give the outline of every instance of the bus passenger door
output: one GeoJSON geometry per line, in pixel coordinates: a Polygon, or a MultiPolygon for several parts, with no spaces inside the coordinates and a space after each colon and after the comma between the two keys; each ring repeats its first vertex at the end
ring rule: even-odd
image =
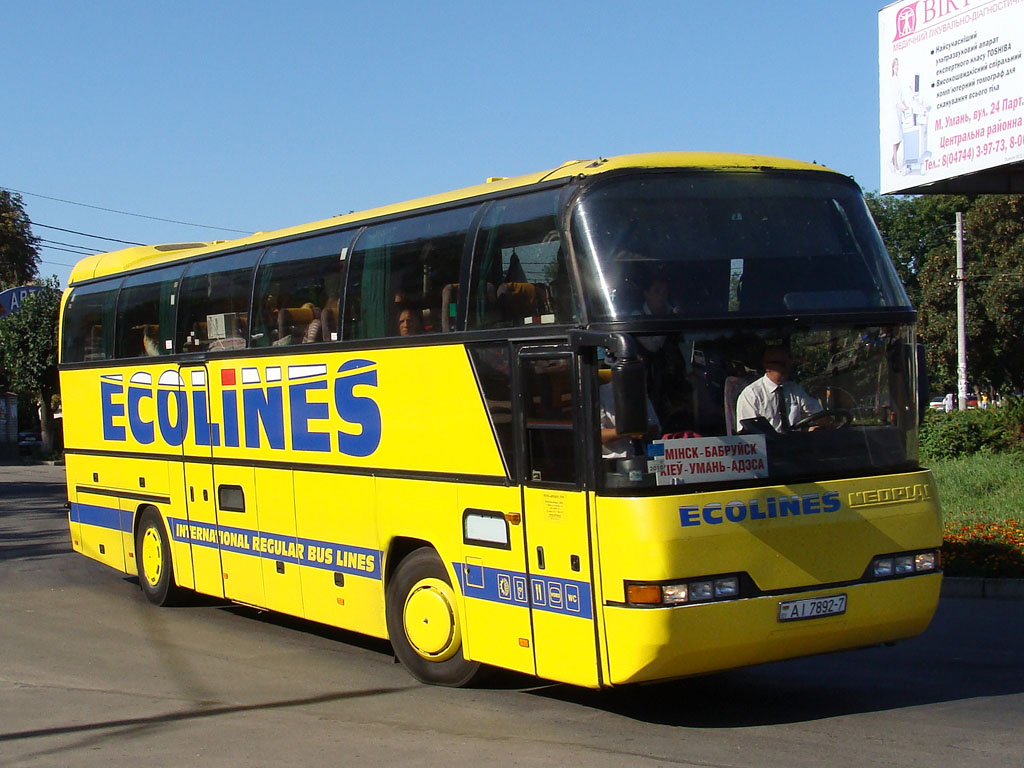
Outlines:
{"type": "MultiPolygon", "coordinates": [[[[230,361],[218,361],[207,364],[208,424],[212,474],[211,491],[219,543],[224,596],[235,601],[265,608],[263,572],[259,543],[260,531],[254,467],[244,462],[218,461],[233,447],[238,446],[238,391],[233,389],[240,381],[236,365],[230,361]],[[224,413],[225,408],[235,411],[229,414],[224,413]],[[228,390],[230,397],[224,395],[223,390],[228,390]]],[[[197,432],[204,431],[197,426],[197,432]]]]}
{"type": "Polygon", "coordinates": [[[195,428],[184,435],[182,449],[186,511],[187,521],[169,520],[175,556],[179,557],[190,552],[196,591],[224,598],[221,559],[213,490],[212,444],[214,437],[219,442],[221,434],[210,426],[211,419],[207,370],[204,365],[180,367],[181,384],[195,428]]]}
{"type": "Polygon", "coordinates": [[[575,423],[577,394],[574,358],[569,352],[550,347],[520,350],[521,429],[524,471],[523,498],[531,610],[538,675],[594,688],[600,683],[587,494],[581,489],[577,436],[583,426],[575,423]]]}

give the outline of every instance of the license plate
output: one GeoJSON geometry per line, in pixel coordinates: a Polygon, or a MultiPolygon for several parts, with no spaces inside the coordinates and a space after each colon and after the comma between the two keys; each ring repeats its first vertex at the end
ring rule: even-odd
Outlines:
{"type": "Polygon", "coordinates": [[[779,606],[778,620],[781,622],[815,618],[842,614],[846,611],[847,594],[834,595],[781,602],[779,606]]]}

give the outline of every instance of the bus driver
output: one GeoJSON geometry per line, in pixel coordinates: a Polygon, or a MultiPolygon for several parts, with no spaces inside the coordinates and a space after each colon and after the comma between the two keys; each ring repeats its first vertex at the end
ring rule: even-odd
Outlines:
{"type": "Polygon", "coordinates": [[[776,432],[785,433],[795,424],[808,416],[822,411],[822,406],[797,383],[789,379],[792,360],[787,347],[778,345],[766,347],[761,360],[766,374],[749,385],[740,393],[736,407],[737,432],[742,430],[746,419],[766,418],[776,432]]]}

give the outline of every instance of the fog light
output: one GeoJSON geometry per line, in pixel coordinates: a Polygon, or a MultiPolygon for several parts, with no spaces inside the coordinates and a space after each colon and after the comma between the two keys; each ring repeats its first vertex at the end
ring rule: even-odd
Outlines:
{"type": "Polygon", "coordinates": [[[915,565],[913,555],[903,555],[895,558],[895,563],[894,570],[895,574],[905,574],[914,572],[915,565]]]}
{"type": "Polygon", "coordinates": [[[662,601],[667,604],[682,604],[688,602],[688,585],[684,583],[682,584],[672,584],[662,586],[662,601]]]}
{"type": "Polygon", "coordinates": [[[716,579],[714,583],[714,594],[716,599],[721,598],[736,597],[739,592],[739,587],[738,578],[734,576],[716,579]]]}
{"type": "Polygon", "coordinates": [[[937,565],[936,560],[937,560],[935,552],[918,553],[914,559],[914,566],[916,571],[931,571],[936,569],[937,565]]]}
{"type": "Polygon", "coordinates": [[[878,578],[891,576],[893,574],[894,564],[894,559],[890,557],[885,558],[879,558],[874,561],[873,575],[878,578]]]}
{"type": "Polygon", "coordinates": [[[691,582],[689,585],[689,596],[691,601],[700,601],[711,600],[714,595],[714,584],[711,580],[705,581],[691,582]]]}

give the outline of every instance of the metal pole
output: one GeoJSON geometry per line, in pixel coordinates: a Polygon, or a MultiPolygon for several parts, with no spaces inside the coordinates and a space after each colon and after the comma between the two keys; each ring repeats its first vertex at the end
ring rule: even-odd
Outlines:
{"type": "Polygon", "coordinates": [[[957,264],[956,271],[957,293],[957,308],[958,398],[958,407],[961,412],[967,409],[967,368],[965,303],[966,299],[963,239],[963,214],[959,210],[956,214],[956,248],[957,264]]]}

